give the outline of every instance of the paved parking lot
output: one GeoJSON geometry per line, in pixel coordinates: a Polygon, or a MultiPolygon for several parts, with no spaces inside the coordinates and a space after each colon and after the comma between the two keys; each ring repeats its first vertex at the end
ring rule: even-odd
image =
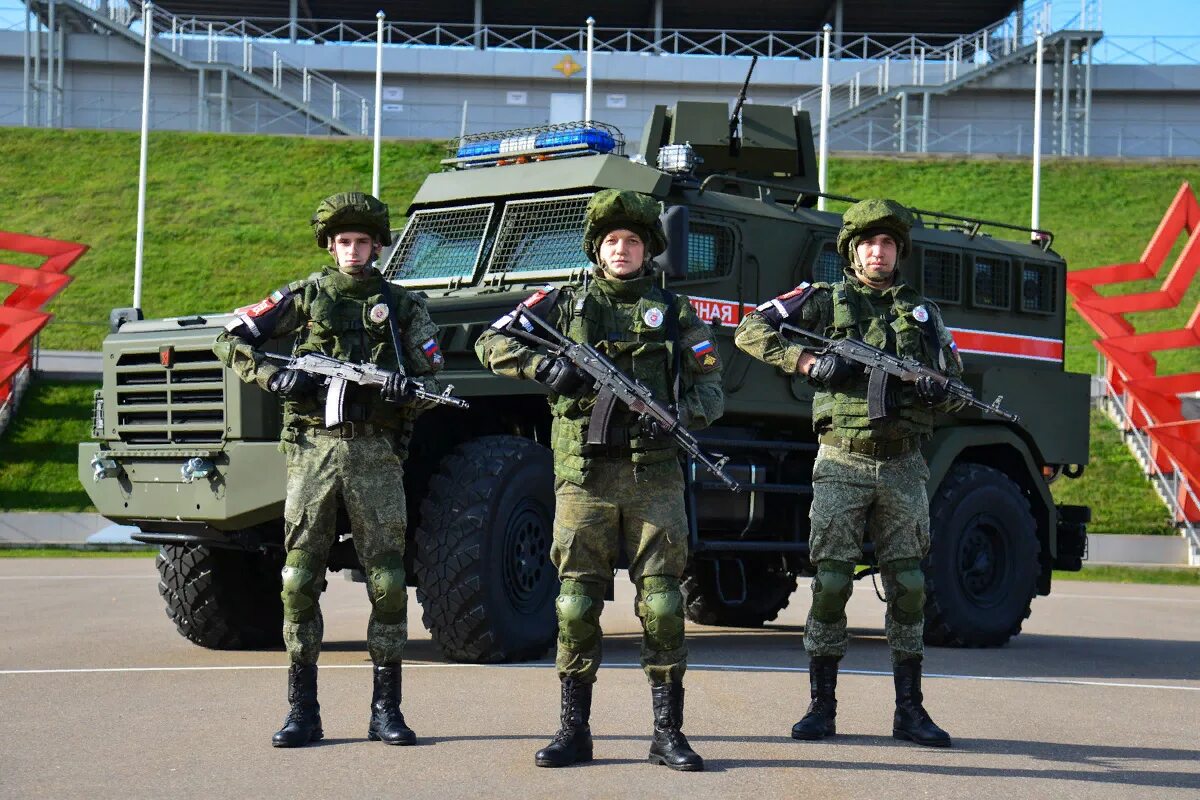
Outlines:
{"type": "Polygon", "coordinates": [[[649,693],[637,664],[638,632],[629,584],[619,575],[617,601],[605,608],[606,658],[594,700],[595,763],[564,770],[536,769],[532,756],[556,728],[558,685],[549,663],[509,666],[458,665],[444,661],[422,627],[412,599],[404,711],[421,738],[417,748],[393,748],[365,741],[371,680],[364,639],[367,608],[363,587],[332,576],[324,604],[327,648],[321,660],[320,696],[327,739],[318,746],[289,751],[271,749],[268,740],[285,715],[285,662],[282,652],[214,652],[195,647],[178,636],[163,613],[151,559],[0,559],[0,797],[552,797],[844,797],[1197,798],[1200,786],[1200,590],[1182,587],[1063,583],[1036,604],[1024,632],[1003,649],[989,650],[932,649],[927,655],[926,706],[956,742],[951,750],[922,748],[890,739],[892,690],[879,600],[861,583],[849,607],[853,638],[839,685],[839,737],[818,743],[794,742],[787,733],[808,701],[800,632],[808,598],[802,590],[774,626],[757,631],[689,626],[691,651],[685,731],[709,765],[706,773],[680,774],[645,763],[651,721],[649,693]]]}

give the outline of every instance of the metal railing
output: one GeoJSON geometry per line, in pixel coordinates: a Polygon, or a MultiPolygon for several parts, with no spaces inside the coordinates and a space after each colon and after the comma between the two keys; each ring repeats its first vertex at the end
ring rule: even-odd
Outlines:
{"type": "Polygon", "coordinates": [[[1150,435],[1137,428],[1127,411],[1126,403],[1133,402],[1145,416],[1149,416],[1137,400],[1124,393],[1115,392],[1109,382],[1102,375],[1094,378],[1103,386],[1102,408],[1123,433],[1124,441],[1143,468],[1148,479],[1171,514],[1175,525],[1188,542],[1189,566],[1200,566],[1200,525],[1186,520],[1183,505],[1178,498],[1185,493],[1192,503],[1200,507],[1200,498],[1197,494],[1198,487],[1192,486],[1178,463],[1169,454],[1165,454],[1171,470],[1160,470],[1152,453],[1150,435]]]}
{"type": "MultiPolygon", "coordinates": [[[[157,45],[190,63],[193,68],[202,69],[209,65],[230,66],[268,86],[285,101],[330,120],[347,129],[367,135],[371,104],[367,98],[347,88],[323,73],[291,63],[249,31],[244,29],[240,36],[230,35],[228,26],[217,26],[210,22],[199,28],[194,20],[185,20],[157,6],[152,6],[151,20],[157,45]]],[[[140,35],[143,30],[142,3],[120,3],[107,0],[73,0],[98,15],[105,16],[115,25],[128,28],[140,35]]]]}

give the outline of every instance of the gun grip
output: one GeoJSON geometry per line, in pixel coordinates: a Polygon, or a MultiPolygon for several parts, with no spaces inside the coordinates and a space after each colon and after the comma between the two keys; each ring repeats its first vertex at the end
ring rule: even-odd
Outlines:
{"type": "Polygon", "coordinates": [[[599,392],[589,420],[587,436],[587,445],[608,445],[608,437],[609,425],[616,401],[615,395],[609,389],[604,389],[599,392]]]}

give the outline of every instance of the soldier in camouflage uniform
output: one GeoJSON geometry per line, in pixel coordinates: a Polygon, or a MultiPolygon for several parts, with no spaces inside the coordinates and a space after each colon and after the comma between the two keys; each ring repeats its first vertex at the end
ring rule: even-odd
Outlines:
{"type": "Polygon", "coordinates": [[[813,424],[821,445],[813,468],[813,499],[810,512],[810,558],[818,571],[812,583],[813,601],[806,625],[804,642],[810,658],[811,707],[791,732],[795,739],[817,739],[835,734],[837,668],[847,644],[845,605],[850,595],[865,532],[873,539],[887,599],[886,633],[891,651],[896,695],[893,737],[933,746],[948,746],[951,738],[925,712],[920,686],[925,596],[921,561],[929,547],[928,470],[919,447],[932,433],[935,412],[957,410],[958,402],[947,397],[944,387],[926,376],[915,384],[889,384],[887,417],[873,422],[868,417],[868,377],[861,368],[831,353],[817,354],[787,339],[778,328],[783,322],[835,338],[854,338],[958,377],[963,369],[958,353],[936,307],[898,277],[897,264],[910,253],[912,217],[907,209],[892,200],[868,199],[847,209],[837,240],[837,251],[850,263],[841,282],[805,284],[761,305],[741,322],[734,338],[740,349],[788,374],[804,374],[818,389],[813,402],[813,424]]]}
{"type": "Polygon", "coordinates": [[[372,610],[367,633],[368,648],[374,665],[374,685],[368,739],[399,745],[413,744],[415,737],[401,713],[401,658],[407,638],[407,597],[404,561],[406,514],[402,466],[415,419],[424,407],[414,399],[416,386],[438,392],[434,375],[442,366],[434,326],[421,298],[389,284],[373,265],[383,245],[390,243],[388,207],[372,196],[350,191],[322,200],[312,220],[318,246],[332,254],[335,263],[274,293],[236,317],[213,347],[219,358],[242,378],[284,398],[284,425],[280,444],[287,457],[288,484],[284,511],[286,559],[283,571],[284,639],[289,658],[289,715],[271,741],[275,747],[296,747],[323,738],[317,696],[317,663],[324,628],[318,599],[324,589],[327,555],[336,538],[335,521],[339,501],[348,513],[355,547],[366,574],[372,610]],[[324,423],[324,392],[308,374],[280,367],[264,359],[261,347],[267,340],[296,334],[294,355],[316,353],[358,363],[369,362],[396,373],[380,391],[352,384],[347,387],[341,424],[327,428],[324,423]]]}
{"type": "MultiPolygon", "coordinates": [[[[613,414],[607,446],[587,445],[588,420],[597,398],[588,378],[567,359],[538,354],[507,331],[513,315],[499,319],[475,344],[480,362],[499,375],[540,381],[550,388],[556,503],[551,559],[559,573],[557,670],[561,681],[561,727],[551,743],[536,754],[537,766],[560,767],[592,759],[589,719],[592,690],[601,658],[600,614],[622,544],[630,559],[629,575],[637,588],[636,611],[643,625],[642,664],[650,684],[655,721],[650,760],[678,770],[703,770],[703,761],[681,732],[684,694],[682,682],[687,657],[680,578],[686,564],[688,530],[683,501],[683,478],[674,441],[624,408],[613,414]]],[[[657,399],[676,405],[686,427],[703,428],[724,413],[720,365],[709,328],[697,317],[687,298],[664,291],[650,261],[668,246],[659,220],[660,202],[631,191],[602,190],[592,198],[587,209],[583,248],[595,266],[591,281],[536,293],[522,304],[575,341],[590,343],[611,358],[622,371],[649,386],[657,399]]]]}

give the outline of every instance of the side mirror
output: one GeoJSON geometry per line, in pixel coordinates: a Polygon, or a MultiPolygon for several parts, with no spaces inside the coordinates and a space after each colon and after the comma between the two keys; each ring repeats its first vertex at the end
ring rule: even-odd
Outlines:
{"type": "Polygon", "coordinates": [[[143,315],[140,308],[119,308],[111,310],[109,318],[110,333],[116,333],[125,322],[135,321],[139,321],[143,319],[143,315]]]}
{"type": "Polygon", "coordinates": [[[656,266],[670,279],[686,279],[688,270],[689,207],[681,205],[677,205],[669,207],[660,217],[666,236],[668,245],[666,251],[653,259],[656,266]]]}

